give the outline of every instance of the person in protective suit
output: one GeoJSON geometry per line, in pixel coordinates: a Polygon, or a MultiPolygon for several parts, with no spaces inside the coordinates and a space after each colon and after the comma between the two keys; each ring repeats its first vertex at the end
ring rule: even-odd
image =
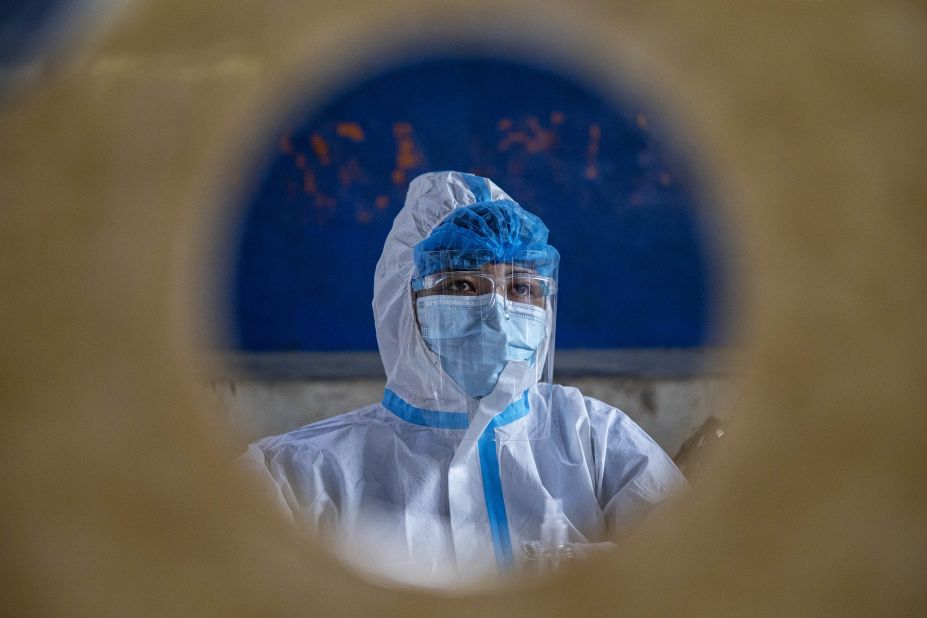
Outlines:
{"type": "Polygon", "coordinates": [[[402,579],[478,576],[510,570],[526,564],[554,503],[561,531],[570,544],[603,543],[620,537],[649,511],[685,487],[686,481],[664,451],[622,412],[573,388],[551,384],[559,254],[547,242],[548,230],[538,217],[524,210],[489,179],[457,172],[427,173],[412,180],[404,207],[396,218],[376,268],[373,303],[378,343],[387,378],[383,401],[252,444],[246,457],[267,477],[295,520],[334,541],[354,558],[382,574],[402,579]]]}

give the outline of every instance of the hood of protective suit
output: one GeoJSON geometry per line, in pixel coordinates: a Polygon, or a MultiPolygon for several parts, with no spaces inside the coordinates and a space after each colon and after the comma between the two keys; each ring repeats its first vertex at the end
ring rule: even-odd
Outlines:
{"type": "Polygon", "coordinates": [[[375,272],[373,308],[379,349],[387,377],[387,387],[408,403],[427,410],[444,411],[467,411],[470,399],[443,370],[439,359],[425,344],[416,321],[411,283],[416,275],[412,252],[453,210],[480,202],[512,199],[489,179],[459,172],[435,172],[421,175],[411,182],[404,207],[396,217],[375,272]]]}

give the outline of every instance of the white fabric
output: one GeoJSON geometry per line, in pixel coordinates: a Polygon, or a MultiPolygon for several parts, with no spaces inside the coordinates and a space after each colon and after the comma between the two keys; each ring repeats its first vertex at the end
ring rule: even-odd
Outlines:
{"type": "MultiPolygon", "coordinates": [[[[373,306],[378,344],[387,377],[387,386],[407,402],[419,408],[441,411],[467,410],[469,397],[442,371],[438,357],[427,349],[416,323],[410,286],[414,275],[413,248],[456,208],[463,207],[479,201],[460,172],[436,172],[421,175],[411,182],[404,207],[397,216],[385,242],[384,249],[375,271],[373,306]]],[[[492,182],[487,180],[490,198],[494,200],[512,199],[492,182]]]]}
{"type": "MultiPolygon", "coordinates": [[[[376,271],[374,306],[379,347],[387,375],[387,397],[380,403],[254,443],[247,458],[271,476],[294,517],[345,549],[348,559],[388,577],[419,583],[461,581],[507,567],[505,546],[516,568],[524,559],[522,542],[538,541],[547,497],[561,498],[572,543],[600,543],[621,536],[653,507],[684,487],[686,482],[664,451],[621,411],[565,386],[524,383],[524,368],[510,362],[492,393],[478,402],[467,397],[443,373],[436,357],[426,348],[415,323],[410,286],[413,270],[411,249],[453,209],[476,201],[457,172],[427,174],[412,181],[405,208],[398,214],[376,271]],[[453,429],[416,421],[417,410],[466,414],[463,427],[453,429]]],[[[497,186],[490,184],[493,199],[508,198],[497,186]]]]}

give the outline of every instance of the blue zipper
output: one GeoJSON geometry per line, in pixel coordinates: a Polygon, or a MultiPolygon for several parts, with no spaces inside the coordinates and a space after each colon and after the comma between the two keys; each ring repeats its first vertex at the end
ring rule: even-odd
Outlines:
{"type": "MultiPolygon", "coordinates": [[[[504,426],[525,416],[529,411],[527,390],[520,398],[513,402],[491,420],[478,440],[478,450],[484,497],[497,565],[504,570],[509,569],[515,564],[504,498],[495,432],[495,428],[504,426]]],[[[466,412],[442,412],[418,408],[406,402],[391,390],[386,388],[382,405],[397,416],[413,424],[450,429],[466,429],[469,425],[469,418],[466,412]]]]}

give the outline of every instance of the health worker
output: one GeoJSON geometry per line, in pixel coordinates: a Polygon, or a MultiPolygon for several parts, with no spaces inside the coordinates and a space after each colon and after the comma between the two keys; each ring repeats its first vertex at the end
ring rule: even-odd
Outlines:
{"type": "Polygon", "coordinates": [[[375,271],[373,306],[379,348],[387,378],[383,401],[252,444],[246,456],[273,485],[275,494],[298,522],[337,544],[370,569],[397,579],[474,577],[524,567],[541,536],[545,515],[561,508],[559,528],[570,544],[604,543],[620,537],[657,505],[683,489],[687,483],[665,452],[622,412],[573,388],[552,384],[559,253],[547,242],[548,230],[538,217],[526,211],[489,179],[458,172],[425,173],[412,181],[404,207],[396,218],[375,271]]]}

